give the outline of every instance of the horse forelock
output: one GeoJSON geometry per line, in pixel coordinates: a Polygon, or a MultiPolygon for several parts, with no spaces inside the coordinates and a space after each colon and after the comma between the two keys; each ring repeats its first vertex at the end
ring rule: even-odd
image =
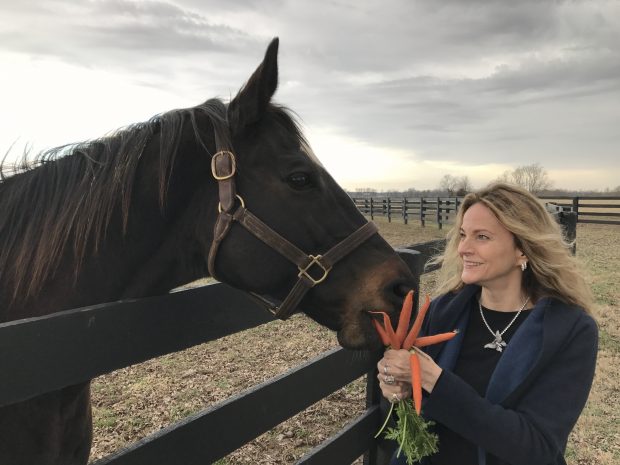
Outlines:
{"type": "Polygon", "coordinates": [[[301,152],[305,154],[311,161],[321,167],[323,167],[323,165],[315,154],[303,133],[297,114],[285,106],[271,104],[270,108],[270,112],[274,115],[277,122],[297,140],[301,152]]]}
{"type": "Polygon", "coordinates": [[[128,126],[101,138],[47,150],[26,161],[26,156],[17,170],[7,177],[4,161],[0,166],[0,172],[4,173],[0,182],[0,281],[6,297],[11,292],[13,300],[29,297],[40,291],[43,284],[56,270],[60,260],[71,246],[76,259],[75,274],[76,279],[82,261],[91,248],[96,251],[105,233],[114,211],[120,205],[124,229],[127,224],[131,195],[139,162],[148,143],[155,134],[159,133],[159,179],[160,201],[163,209],[169,181],[185,121],[189,116],[195,135],[199,134],[195,118],[196,113],[206,114],[213,123],[217,138],[226,139],[226,132],[221,123],[225,118],[225,106],[221,101],[214,99],[195,107],[167,112],[153,117],[149,121],[128,126]]]}

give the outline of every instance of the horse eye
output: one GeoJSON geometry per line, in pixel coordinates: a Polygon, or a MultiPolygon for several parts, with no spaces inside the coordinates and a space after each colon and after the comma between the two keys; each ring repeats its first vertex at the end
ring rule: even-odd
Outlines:
{"type": "Polygon", "coordinates": [[[307,173],[300,172],[296,172],[288,176],[287,181],[291,187],[297,189],[301,189],[309,187],[312,185],[310,177],[307,173]]]}

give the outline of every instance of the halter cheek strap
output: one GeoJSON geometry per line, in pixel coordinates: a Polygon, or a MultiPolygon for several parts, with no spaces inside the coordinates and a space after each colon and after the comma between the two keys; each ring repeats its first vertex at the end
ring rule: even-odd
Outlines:
{"type": "Polygon", "coordinates": [[[301,300],[310,289],[324,281],[335,264],[379,231],[374,223],[368,222],[322,255],[314,255],[306,254],[263,222],[246,208],[243,200],[236,192],[234,180],[236,165],[234,154],[229,151],[220,151],[212,158],[212,173],[218,184],[220,201],[219,206],[219,214],[214,227],[214,236],[208,259],[208,266],[211,276],[215,277],[215,262],[219,246],[226,236],[233,222],[240,224],[249,232],[296,265],[299,271],[298,280],[279,307],[261,295],[251,293],[277,317],[284,320],[294,313],[301,300]],[[238,200],[240,205],[235,209],[238,200]]]}

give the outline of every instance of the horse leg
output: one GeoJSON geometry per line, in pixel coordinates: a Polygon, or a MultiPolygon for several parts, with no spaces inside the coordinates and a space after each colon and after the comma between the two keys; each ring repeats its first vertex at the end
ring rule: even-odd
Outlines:
{"type": "Polygon", "coordinates": [[[87,463],[92,439],[92,421],[90,403],[90,382],[72,386],[11,405],[0,407],[0,464],[23,465],[83,465],[87,463]]]}

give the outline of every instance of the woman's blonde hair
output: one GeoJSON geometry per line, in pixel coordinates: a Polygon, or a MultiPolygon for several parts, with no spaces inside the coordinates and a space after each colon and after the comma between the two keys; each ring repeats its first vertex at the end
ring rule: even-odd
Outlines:
{"type": "Polygon", "coordinates": [[[592,294],[579,269],[577,260],[571,254],[571,245],[563,239],[560,226],[535,196],[520,187],[504,183],[493,183],[479,192],[467,194],[457,214],[455,225],[448,234],[446,248],[442,255],[433,260],[433,263],[441,263],[437,292],[442,293],[458,290],[464,286],[461,277],[463,266],[457,249],[460,241],[460,232],[465,212],[474,204],[481,203],[490,209],[504,227],[513,234],[516,246],[524,253],[528,260],[528,267],[524,272],[522,284],[525,291],[534,302],[543,297],[553,297],[570,304],[578,305],[588,312],[592,311],[593,301],[592,294]]]}

